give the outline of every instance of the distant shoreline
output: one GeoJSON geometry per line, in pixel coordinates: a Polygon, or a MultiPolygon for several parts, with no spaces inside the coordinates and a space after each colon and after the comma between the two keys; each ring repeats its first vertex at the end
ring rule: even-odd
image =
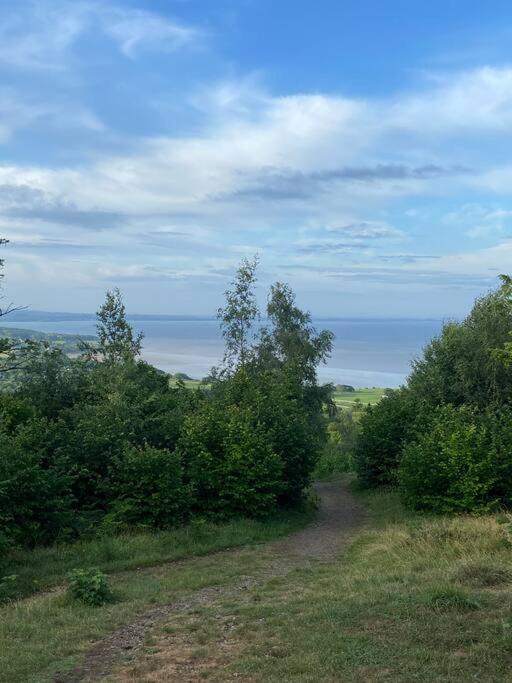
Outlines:
{"type": "MultiPolygon", "coordinates": [[[[95,313],[58,312],[33,310],[17,310],[10,313],[2,319],[2,325],[18,322],[54,322],[77,321],[89,321],[97,319],[95,313]]],[[[312,314],[312,319],[317,322],[366,322],[370,323],[409,322],[441,322],[450,318],[439,318],[391,317],[316,316],[312,314]]],[[[134,321],[172,321],[176,322],[213,321],[217,320],[216,316],[200,315],[189,315],[147,314],[136,313],[127,315],[127,319],[134,321]]]]}

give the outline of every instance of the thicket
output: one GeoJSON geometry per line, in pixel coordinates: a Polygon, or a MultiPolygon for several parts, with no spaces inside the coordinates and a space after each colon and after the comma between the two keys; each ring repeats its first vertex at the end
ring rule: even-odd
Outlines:
{"type": "Polygon", "coordinates": [[[356,450],[356,465],[361,483],[369,487],[398,484],[405,502],[411,507],[439,512],[483,510],[512,505],[512,282],[508,276],[501,276],[501,287],[476,300],[469,315],[462,322],[447,322],[439,336],[426,347],[421,358],[413,363],[412,371],[405,386],[389,393],[380,403],[367,410],[361,421],[361,433],[356,450]]]}
{"type": "Polygon", "coordinates": [[[82,343],[79,358],[69,358],[60,350],[36,341],[16,349],[4,347],[4,376],[11,378],[0,395],[0,555],[15,545],[28,547],[138,527],[164,528],[185,522],[196,515],[218,519],[240,516],[258,517],[272,512],[279,505],[297,502],[308,483],[318,454],[326,439],[324,405],[329,402],[331,388],[318,386],[315,367],[329,356],[332,340],[330,332],[316,333],[309,315],[300,310],[289,287],[278,283],[271,288],[267,309],[268,325],[261,329],[256,323],[259,315],[254,293],[256,261],[243,261],[219,315],[226,345],[225,361],[210,377],[208,388],[187,389],[182,381],[174,381],[139,358],[142,342],[129,325],[119,290],[110,291],[98,314],[98,343],[82,343]]]}

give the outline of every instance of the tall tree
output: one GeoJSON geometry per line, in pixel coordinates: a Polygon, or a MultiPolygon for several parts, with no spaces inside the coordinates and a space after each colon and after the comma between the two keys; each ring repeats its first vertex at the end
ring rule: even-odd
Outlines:
{"type": "Polygon", "coordinates": [[[267,314],[271,325],[271,329],[266,328],[262,330],[261,335],[260,351],[267,363],[272,356],[280,365],[294,371],[297,375],[297,379],[302,383],[316,384],[316,369],[318,365],[326,361],[332,349],[333,335],[330,331],[324,330],[318,333],[313,326],[310,313],[304,311],[297,307],[294,293],[288,285],[278,282],[271,286],[267,308],[267,314]]]}
{"type": "Polygon", "coordinates": [[[229,290],[225,291],[226,305],[218,310],[218,314],[225,343],[224,365],[229,370],[239,366],[244,367],[250,357],[252,328],[259,314],[255,293],[256,275],[256,270],[258,263],[258,257],[256,256],[251,259],[243,259],[229,290]]]}
{"type": "Polygon", "coordinates": [[[143,334],[134,335],[133,329],[126,319],[126,312],[121,293],[118,287],[106,292],[106,298],[104,303],[97,312],[97,327],[98,344],[94,347],[87,344],[83,345],[86,355],[102,361],[112,365],[118,365],[135,359],[140,353],[142,346],[143,334]]]}

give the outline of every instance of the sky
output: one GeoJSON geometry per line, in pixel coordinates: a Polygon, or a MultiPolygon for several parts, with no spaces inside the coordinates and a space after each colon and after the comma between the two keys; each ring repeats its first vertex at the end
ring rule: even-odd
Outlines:
{"type": "Polygon", "coordinates": [[[323,317],[461,317],[477,296],[496,286],[499,273],[512,271],[512,4],[502,1],[431,0],[422,4],[401,0],[118,0],[0,0],[0,235],[11,241],[1,249],[5,261],[4,300],[42,310],[90,312],[98,308],[107,289],[119,286],[132,313],[214,314],[241,258],[260,256],[258,295],[263,303],[269,282],[288,281],[302,306],[323,317]]]}

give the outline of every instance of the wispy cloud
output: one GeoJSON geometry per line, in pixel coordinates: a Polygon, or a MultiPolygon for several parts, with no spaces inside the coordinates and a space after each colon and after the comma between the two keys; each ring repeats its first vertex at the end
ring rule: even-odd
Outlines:
{"type": "Polygon", "coordinates": [[[194,43],[201,34],[195,27],[186,26],[150,11],[129,8],[120,4],[90,0],[69,2],[65,0],[20,0],[2,11],[2,21],[0,25],[0,64],[21,68],[62,70],[68,67],[67,55],[83,36],[94,37],[98,32],[111,39],[124,56],[132,58],[141,50],[157,50],[172,51],[194,43]]]}

